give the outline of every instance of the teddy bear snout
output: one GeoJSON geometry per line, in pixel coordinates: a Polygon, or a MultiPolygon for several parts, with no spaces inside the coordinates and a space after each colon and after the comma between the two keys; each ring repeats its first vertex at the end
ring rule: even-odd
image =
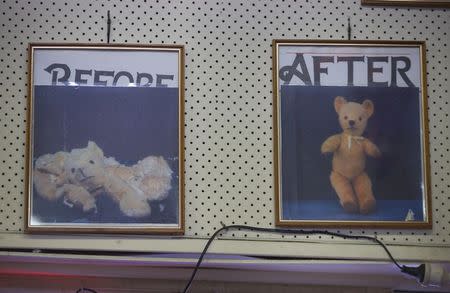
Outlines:
{"type": "Polygon", "coordinates": [[[83,179],[87,177],[84,172],[82,168],[72,168],[71,170],[73,174],[74,172],[76,176],[79,177],[81,178],[79,179],[83,179]]]}
{"type": "Polygon", "coordinates": [[[86,174],[84,169],[82,168],[76,168],[78,169],[72,168],[72,173],[75,173],[75,178],[81,182],[82,182],[94,177],[95,176],[90,176],[86,174]]]}
{"type": "Polygon", "coordinates": [[[355,120],[349,120],[348,122],[350,127],[356,126],[355,125],[355,120]]]}

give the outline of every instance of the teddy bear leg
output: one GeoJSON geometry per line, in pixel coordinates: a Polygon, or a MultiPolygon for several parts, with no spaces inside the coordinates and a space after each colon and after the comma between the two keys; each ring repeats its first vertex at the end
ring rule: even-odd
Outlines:
{"type": "Polygon", "coordinates": [[[331,183],[337,194],[340,200],[340,203],[346,212],[350,213],[354,213],[358,211],[358,204],[354,194],[353,189],[348,179],[340,174],[336,172],[332,171],[330,177],[331,183]]]}
{"type": "Polygon", "coordinates": [[[120,206],[121,211],[126,215],[130,217],[141,217],[150,215],[151,211],[150,205],[148,203],[145,199],[140,199],[133,196],[126,196],[121,199],[119,204],[120,206]]]}
{"type": "Polygon", "coordinates": [[[367,214],[375,210],[376,205],[376,201],[373,195],[371,181],[367,174],[364,172],[356,177],[353,182],[354,187],[356,195],[358,199],[360,212],[363,214],[367,214]]]}

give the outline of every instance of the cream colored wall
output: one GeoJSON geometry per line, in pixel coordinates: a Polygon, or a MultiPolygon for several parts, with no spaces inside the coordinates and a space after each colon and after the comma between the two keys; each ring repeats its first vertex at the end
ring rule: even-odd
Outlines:
{"type": "MultiPolygon", "coordinates": [[[[175,252],[200,252],[208,236],[221,226],[220,222],[274,228],[273,153],[271,43],[273,39],[347,39],[348,18],[350,18],[353,40],[425,40],[427,45],[427,73],[430,134],[430,153],[433,209],[433,230],[339,229],[343,233],[374,235],[391,246],[394,255],[401,260],[450,261],[449,206],[448,194],[449,164],[449,134],[448,71],[450,65],[449,48],[450,10],[438,9],[361,6],[360,1],[321,0],[307,1],[168,1],[119,1],[20,1],[6,0],[0,2],[0,61],[0,163],[0,249],[46,249],[175,252]],[[106,43],[106,16],[108,9],[112,16],[111,43],[184,44],[186,53],[185,105],[186,189],[186,233],[184,237],[170,238],[154,238],[134,236],[25,235],[23,231],[25,218],[24,209],[26,194],[24,181],[27,99],[27,46],[29,42],[106,43]]],[[[211,251],[219,253],[271,255],[335,259],[386,260],[387,256],[378,246],[321,235],[296,236],[234,231],[223,235],[211,251]]]]}
{"type": "MultiPolygon", "coordinates": [[[[353,40],[409,40],[426,41],[427,74],[430,133],[430,151],[433,215],[433,230],[339,229],[343,233],[374,235],[387,243],[417,247],[432,246],[449,247],[450,237],[448,226],[450,214],[448,209],[449,139],[450,107],[448,103],[450,58],[449,53],[450,9],[439,9],[362,6],[359,0],[266,1],[246,0],[202,1],[180,0],[136,1],[106,0],[91,1],[73,0],[44,1],[0,0],[0,126],[0,247],[57,248],[75,248],[62,236],[31,237],[23,234],[26,192],[24,183],[25,171],[27,112],[27,46],[29,42],[106,43],[106,15],[109,10],[112,17],[111,44],[185,44],[186,59],[185,78],[185,140],[186,238],[206,238],[221,226],[220,222],[265,227],[275,227],[273,146],[272,39],[347,39],[348,18],[350,18],[353,40]]],[[[80,249],[95,249],[112,246],[116,250],[141,250],[144,246],[161,251],[168,248],[156,241],[148,245],[149,240],[134,236],[120,237],[104,237],[100,235],[82,239],[76,246],[80,249]]],[[[300,242],[318,242],[335,243],[343,241],[334,237],[320,235],[298,236],[264,235],[253,232],[237,231],[223,236],[243,240],[249,240],[255,249],[263,249],[266,239],[282,241],[292,250],[300,242]]],[[[340,250],[324,250],[319,254],[328,253],[340,256],[340,250]]],[[[170,251],[183,251],[186,245],[182,242],[170,251]]],[[[199,247],[193,242],[188,249],[198,251],[199,247]]],[[[374,255],[367,251],[364,255],[374,255]]]]}
{"type": "MultiPolygon", "coordinates": [[[[142,1],[80,1],[24,1],[0,0],[0,249],[7,251],[17,249],[29,251],[36,249],[93,251],[182,253],[200,252],[208,236],[221,226],[220,222],[274,227],[272,100],[271,39],[347,39],[347,18],[351,20],[352,40],[425,40],[427,44],[431,179],[434,223],[432,230],[340,229],[344,233],[375,235],[388,244],[393,256],[402,261],[450,261],[450,246],[448,197],[449,157],[449,76],[450,10],[361,6],[359,0],[268,1],[244,0],[210,1],[142,1]],[[106,14],[109,9],[112,16],[112,43],[168,44],[173,43],[186,45],[186,235],[178,238],[141,236],[69,235],[31,235],[23,233],[26,192],[24,188],[25,142],[27,103],[27,43],[35,42],[106,43],[106,14]]],[[[387,261],[386,253],[378,246],[323,236],[283,236],[231,231],[215,242],[210,251],[216,253],[334,260],[387,261]]],[[[95,286],[105,291],[112,287],[124,289],[152,288],[154,292],[173,292],[185,285],[183,280],[171,281],[111,278],[55,277],[39,271],[29,275],[0,275],[0,292],[73,292],[81,286],[95,286]]],[[[252,284],[201,281],[195,284],[210,292],[307,292],[389,292],[382,289],[277,285],[257,284],[258,278],[269,279],[270,272],[261,273],[253,271],[252,284]]],[[[302,283],[309,284],[305,274],[289,272],[289,281],[300,278],[302,283]]],[[[98,260],[94,257],[77,255],[67,261],[71,264],[84,257],[93,262],[98,260]]],[[[183,263],[189,270],[195,260],[183,263]]],[[[51,261],[61,264],[61,254],[51,261]]],[[[115,273],[124,273],[125,269],[117,267],[115,273]]],[[[19,263],[25,267],[31,265],[26,260],[19,263]]],[[[232,260],[241,266],[249,264],[232,260]]],[[[219,272],[224,279],[228,272],[219,272]]],[[[50,265],[55,271],[61,266],[50,265]]],[[[5,258],[0,255],[0,267],[5,258]]],[[[220,262],[221,267],[231,264],[220,262]]]]}

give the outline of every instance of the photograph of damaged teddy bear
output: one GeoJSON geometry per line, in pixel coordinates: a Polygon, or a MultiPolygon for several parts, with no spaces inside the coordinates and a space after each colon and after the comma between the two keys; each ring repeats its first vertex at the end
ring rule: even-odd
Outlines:
{"type": "Polygon", "coordinates": [[[182,233],[182,190],[180,158],[182,152],[180,142],[180,112],[181,106],[179,62],[182,48],[141,48],[135,49],[116,47],[105,49],[59,46],[48,49],[32,45],[33,77],[32,102],[32,119],[29,176],[28,230],[48,229],[52,231],[103,232],[133,233],[137,232],[182,233]]]}
{"type": "MultiPolygon", "coordinates": [[[[58,152],[54,154],[45,154],[36,159],[34,166],[34,175],[33,179],[34,187],[38,195],[50,201],[57,201],[61,199],[63,204],[70,208],[80,209],[84,212],[92,212],[97,213],[96,197],[102,193],[109,197],[117,204],[124,215],[137,218],[151,215],[150,201],[162,201],[167,197],[171,187],[172,171],[164,157],[149,156],[141,160],[132,166],[126,166],[118,162],[112,157],[105,157],[102,150],[93,142],[89,141],[86,148],[74,149],[70,152],[58,152]]],[[[162,203],[159,210],[163,210],[162,203]]]]}

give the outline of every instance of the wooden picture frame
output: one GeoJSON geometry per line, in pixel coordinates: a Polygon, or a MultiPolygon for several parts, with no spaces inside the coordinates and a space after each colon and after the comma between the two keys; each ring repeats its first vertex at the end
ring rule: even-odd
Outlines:
{"type": "Polygon", "coordinates": [[[399,6],[418,7],[441,8],[450,8],[450,1],[448,0],[361,0],[361,4],[366,5],[370,5],[393,6],[399,6]]]}
{"type": "Polygon", "coordinates": [[[425,55],[425,42],[410,41],[273,40],[274,143],[276,222],[277,226],[308,227],[415,228],[431,228],[432,222],[430,192],[425,55]]]}
{"type": "Polygon", "coordinates": [[[184,234],[184,46],[177,45],[29,44],[29,95],[28,114],[26,231],[42,233],[115,233],[142,234],[184,234]]]}

